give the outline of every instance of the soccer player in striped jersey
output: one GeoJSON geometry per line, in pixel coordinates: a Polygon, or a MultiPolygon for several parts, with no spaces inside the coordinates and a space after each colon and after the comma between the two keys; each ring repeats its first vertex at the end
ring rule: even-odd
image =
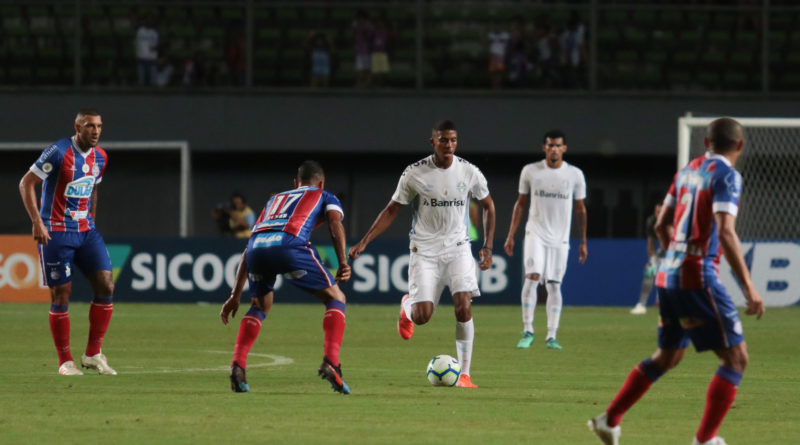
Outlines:
{"type": "Polygon", "coordinates": [[[445,286],[449,288],[453,298],[456,321],[456,347],[462,373],[457,383],[458,387],[477,388],[469,376],[474,336],[474,327],[471,309],[471,299],[480,295],[474,261],[470,248],[469,225],[469,204],[471,197],[477,199],[483,211],[483,227],[484,243],[479,252],[481,270],[487,270],[492,265],[492,251],[495,220],[495,210],[485,177],[477,167],[454,154],[458,143],[457,131],[454,122],[446,120],[434,125],[430,142],[434,150],[433,154],[407,167],[401,176],[395,193],[359,243],[350,248],[350,258],[355,259],[363,252],[368,244],[391,224],[403,205],[411,205],[413,212],[412,228],[410,233],[409,292],[402,300],[397,326],[400,336],[407,340],[413,335],[414,325],[426,324],[432,316],[445,286]]]}
{"type": "Polygon", "coordinates": [[[345,394],[351,393],[348,385],[343,381],[339,353],[345,327],[345,295],[335,282],[349,280],[351,273],[345,250],[345,232],[342,224],[343,210],[337,197],[324,189],[325,176],[322,168],[316,161],[305,161],[298,170],[294,189],[275,194],[269,199],[255,224],[237,271],[236,281],[230,296],[223,306],[219,316],[225,325],[237,312],[245,279],[249,280],[252,305],[240,323],[231,366],[231,389],[236,392],[249,392],[249,386],[246,381],[246,361],[249,352],[273,303],[275,282],[278,274],[282,274],[294,285],[316,296],[325,304],[326,310],[323,320],[324,342],[324,357],[317,374],[329,381],[335,391],[345,394]],[[335,278],[323,264],[318,253],[309,240],[312,230],[327,221],[339,265],[335,278]]]}
{"type": "Polygon", "coordinates": [[[105,150],[97,146],[102,129],[102,118],[96,109],[81,109],[74,120],[75,135],[58,141],[45,149],[21,180],[19,188],[23,203],[33,224],[33,236],[38,244],[43,276],[50,290],[51,302],[49,317],[51,331],[59,359],[59,375],[82,375],[82,371],[75,366],[70,350],[70,322],[68,306],[71,293],[73,267],[77,266],[88,279],[94,292],[89,315],[90,326],[88,344],[81,360],[82,366],[106,375],[116,375],[116,371],[109,366],[101,347],[113,310],[112,296],[113,290],[112,269],[109,256],[102,237],[95,227],[98,185],[102,180],[107,162],[105,150]],[[36,188],[41,183],[41,206],[37,205],[36,188]]]}
{"type": "Polygon", "coordinates": [[[763,302],[751,279],[735,229],[735,222],[741,190],[741,177],[734,167],[743,149],[744,139],[743,129],[735,119],[721,118],[710,122],[704,142],[708,152],[693,160],[676,174],[656,221],[656,232],[662,244],[669,246],[656,277],[660,307],[657,351],[630,372],[623,386],[605,412],[589,421],[588,425],[606,445],[617,445],[621,434],[619,425],[623,416],[644,394],[657,379],[680,363],[690,340],[698,352],[713,350],[721,362],[707,390],[705,409],[693,445],[725,445],[725,441],[717,436],[717,432],[734,399],[748,361],[748,355],[741,324],[736,307],[719,280],[717,268],[720,252],[724,255],[740,284],[746,300],[746,314],[761,317],[764,312],[763,302]],[[669,223],[674,226],[670,239],[669,223]]]}

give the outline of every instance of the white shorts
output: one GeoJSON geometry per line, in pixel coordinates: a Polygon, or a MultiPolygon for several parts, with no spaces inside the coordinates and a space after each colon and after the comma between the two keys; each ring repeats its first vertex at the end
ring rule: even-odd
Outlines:
{"type": "Polygon", "coordinates": [[[408,274],[409,278],[409,294],[412,304],[425,301],[434,303],[434,306],[438,306],[439,300],[445,286],[449,288],[451,295],[460,292],[471,292],[473,298],[480,295],[477,279],[475,261],[472,255],[469,242],[434,256],[425,256],[414,252],[410,253],[408,274]]]}
{"type": "Polygon", "coordinates": [[[561,283],[566,271],[569,248],[568,244],[562,246],[554,247],[546,246],[540,237],[526,230],[524,245],[524,270],[526,275],[533,274],[538,274],[542,282],[552,281],[561,283]]]}

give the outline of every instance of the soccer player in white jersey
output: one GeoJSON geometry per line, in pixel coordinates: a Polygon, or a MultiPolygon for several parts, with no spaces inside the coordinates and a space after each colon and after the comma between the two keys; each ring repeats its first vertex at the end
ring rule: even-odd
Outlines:
{"type": "Polygon", "coordinates": [[[534,340],[533,320],[537,297],[537,286],[540,281],[544,283],[547,290],[547,335],[545,344],[548,349],[562,350],[556,339],[563,301],[561,291],[561,283],[566,270],[573,208],[578,222],[581,238],[579,249],[579,263],[584,264],[588,254],[586,237],[587,215],[585,204],[586,186],[584,175],[580,169],[563,161],[563,155],[567,149],[565,134],[559,130],[551,130],[544,135],[543,150],[546,156],[544,160],[526,165],[521,172],[517,200],[514,206],[509,232],[504,247],[507,254],[513,257],[514,237],[526,207],[528,212],[523,253],[525,276],[521,298],[523,326],[523,334],[517,345],[518,348],[529,348],[534,340]]]}
{"type": "Polygon", "coordinates": [[[474,259],[471,254],[469,232],[469,204],[471,196],[477,199],[482,209],[484,243],[479,252],[481,270],[486,270],[492,265],[492,251],[495,221],[495,208],[484,176],[477,167],[454,154],[458,143],[456,127],[453,122],[445,120],[433,126],[430,142],[434,150],[433,154],[408,166],[400,178],[397,188],[389,203],[380,213],[361,241],[349,250],[350,259],[355,259],[365,250],[366,246],[391,224],[403,205],[412,205],[413,217],[410,234],[409,293],[402,299],[397,332],[406,340],[412,336],[415,324],[425,324],[430,320],[445,286],[449,287],[455,307],[457,356],[462,368],[462,373],[457,383],[459,387],[476,388],[469,377],[474,333],[470,299],[480,295],[474,259]]]}

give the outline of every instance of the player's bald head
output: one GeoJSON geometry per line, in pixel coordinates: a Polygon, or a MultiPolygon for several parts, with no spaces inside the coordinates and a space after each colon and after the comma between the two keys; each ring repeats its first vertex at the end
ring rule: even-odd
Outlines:
{"type": "Polygon", "coordinates": [[[736,148],[743,139],[744,135],[743,129],[738,121],[734,119],[725,117],[714,120],[709,124],[706,137],[712,150],[716,153],[725,153],[736,148]]]}
{"type": "Polygon", "coordinates": [[[322,166],[318,162],[311,160],[307,160],[302,163],[298,169],[297,179],[300,183],[307,184],[313,184],[325,179],[325,175],[322,166]]]}

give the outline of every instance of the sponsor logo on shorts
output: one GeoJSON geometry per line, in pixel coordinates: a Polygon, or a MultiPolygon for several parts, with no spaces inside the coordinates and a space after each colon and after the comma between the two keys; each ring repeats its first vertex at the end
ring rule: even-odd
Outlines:
{"type": "Polygon", "coordinates": [[[283,237],[283,233],[266,233],[257,235],[253,243],[253,248],[261,248],[273,246],[281,244],[283,237]]]}

